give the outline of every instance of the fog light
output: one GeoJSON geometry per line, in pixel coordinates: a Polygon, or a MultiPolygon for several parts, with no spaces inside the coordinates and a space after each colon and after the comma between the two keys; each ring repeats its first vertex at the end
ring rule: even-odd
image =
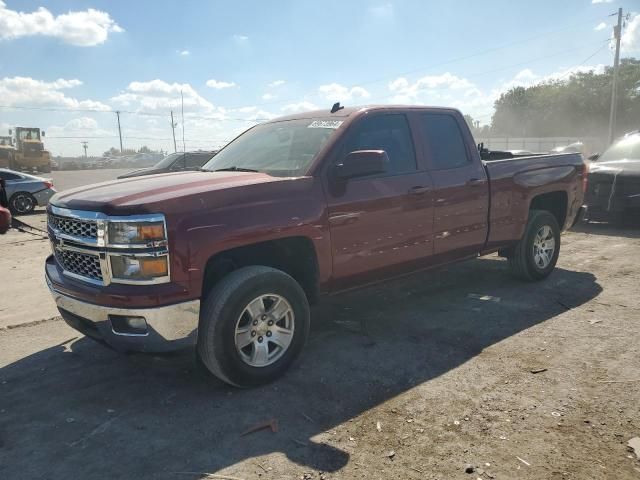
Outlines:
{"type": "Polygon", "coordinates": [[[127,335],[144,335],[148,334],[147,324],[144,317],[136,316],[108,315],[114,332],[113,333],[127,335]]]}

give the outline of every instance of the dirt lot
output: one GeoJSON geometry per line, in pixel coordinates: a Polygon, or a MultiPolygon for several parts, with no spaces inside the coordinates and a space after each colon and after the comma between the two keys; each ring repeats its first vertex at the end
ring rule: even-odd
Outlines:
{"type": "MultiPolygon", "coordinates": [[[[84,338],[56,318],[42,278],[42,261],[49,250],[48,243],[15,231],[1,240],[0,272],[4,280],[0,305],[0,395],[0,479],[106,478],[169,479],[227,478],[246,479],[319,478],[434,479],[640,479],[640,462],[626,447],[627,440],[640,434],[640,229],[591,224],[564,235],[558,269],[545,282],[530,284],[514,281],[507,275],[505,261],[493,256],[334,298],[314,311],[314,329],[303,357],[282,380],[260,389],[236,391],[197,369],[192,350],[169,356],[120,355],[84,338]],[[247,429],[272,419],[278,420],[278,432],[266,430],[242,436],[247,429]],[[464,473],[467,463],[476,467],[472,474],[464,473]]],[[[41,222],[41,216],[32,216],[29,223],[41,222]]]]}

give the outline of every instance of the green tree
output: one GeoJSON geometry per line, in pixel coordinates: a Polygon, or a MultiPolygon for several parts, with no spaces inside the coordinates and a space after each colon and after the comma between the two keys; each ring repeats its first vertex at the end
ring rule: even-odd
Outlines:
{"type": "MultiPolygon", "coordinates": [[[[540,137],[551,136],[605,137],[608,129],[611,90],[613,74],[613,67],[607,67],[603,73],[586,72],[573,74],[567,79],[552,81],[530,87],[515,87],[502,94],[494,104],[495,108],[491,126],[492,132],[499,135],[540,137]]],[[[626,58],[621,60],[620,72],[618,80],[618,112],[616,126],[616,135],[640,127],[640,60],[633,58],[626,58]]]]}

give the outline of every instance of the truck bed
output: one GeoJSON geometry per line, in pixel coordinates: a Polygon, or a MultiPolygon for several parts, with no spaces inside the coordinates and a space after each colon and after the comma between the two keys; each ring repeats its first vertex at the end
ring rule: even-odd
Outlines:
{"type": "Polygon", "coordinates": [[[487,240],[487,249],[494,248],[521,238],[529,211],[529,206],[533,198],[543,194],[551,194],[546,201],[552,204],[548,207],[559,209],[566,201],[567,215],[559,221],[561,229],[568,228],[570,221],[580,209],[582,195],[577,190],[582,184],[583,175],[586,175],[582,155],[578,153],[561,153],[530,156],[488,161],[482,161],[489,180],[490,190],[489,229],[487,240]],[[578,176],[580,181],[575,181],[578,176]]]}

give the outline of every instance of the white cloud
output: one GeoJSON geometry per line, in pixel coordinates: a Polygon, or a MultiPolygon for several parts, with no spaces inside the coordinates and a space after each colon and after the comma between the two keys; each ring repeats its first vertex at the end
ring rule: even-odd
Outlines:
{"type": "Polygon", "coordinates": [[[67,43],[78,46],[93,46],[105,43],[110,33],[119,33],[124,31],[111,17],[109,13],[91,8],[84,11],[69,11],[68,13],[55,16],[45,7],[40,7],[31,13],[21,12],[7,8],[5,2],[0,0],[0,39],[14,39],[22,37],[39,35],[58,38],[67,43]]]}
{"type": "Polygon", "coordinates": [[[594,29],[594,30],[599,31],[603,30],[607,28],[607,24],[604,22],[600,22],[594,29]]]}
{"type": "Polygon", "coordinates": [[[592,4],[610,3],[614,2],[612,1],[614,0],[592,0],[592,4]]]}
{"type": "Polygon", "coordinates": [[[249,40],[249,37],[245,35],[238,34],[234,34],[232,38],[237,42],[241,43],[246,42],[249,40]]]}
{"type": "Polygon", "coordinates": [[[394,15],[394,7],[391,3],[382,4],[373,6],[368,9],[370,15],[376,18],[383,19],[391,17],[394,15]]]}
{"type": "Polygon", "coordinates": [[[456,94],[462,93],[465,96],[470,96],[478,93],[477,87],[467,79],[459,77],[448,72],[441,75],[433,75],[425,76],[411,83],[404,77],[400,77],[389,83],[388,87],[391,92],[395,94],[393,101],[401,103],[414,103],[422,97],[430,97],[436,100],[445,99],[444,93],[451,91],[457,91],[456,94]]]}
{"type": "Polygon", "coordinates": [[[275,88],[283,85],[286,83],[285,80],[276,80],[268,84],[268,87],[271,88],[275,88]]]}
{"type": "Polygon", "coordinates": [[[190,55],[190,51],[188,50],[178,50],[178,54],[182,56],[188,56],[190,55]]]}
{"type": "Polygon", "coordinates": [[[337,83],[331,83],[319,87],[319,92],[324,95],[327,100],[332,101],[349,101],[356,98],[368,98],[370,95],[368,91],[362,87],[358,86],[350,88],[344,86],[337,83]]]}
{"type": "Polygon", "coordinates": [[[258,107],[256,106],[247,106],[236,109],[236,111],[242,113],[252,113],[258,110],[258,107]]]}
{"type": "Polygon", "coordinates": [[[184,103],[185,111],[190,112],[209,112],[213,113],[216,109],[211,103],[200,95],[190,84],[168,83],[159,79],[145,82],[134,81],[130,83],[126,90],[118,95],[114,96],[111,100],[125,107],[151,111],[167,111],[171,109],[179,109],[181,106],[181,90],[184,97],[184,103]]]}
{"type": "Polygon", "coordinates": [[[275,98],[276,97],[272,94],[270,93],[266,93],[262,95],[262,99],[265,100],[271,100],[275,98]]]}
{"type": "Polygon", "coordinates": [[[282,111],[288,113],[294,113],[307,111],[319,109],[316,105],[310,102],[306,101],[302,101],[297,103],[293,103],[286,105],[281,108],[282,111]]]}
{"type": "Polygon", "coordinates": [[[237,85],[233,82],[218,81],[214,79],[209,79],[206,83],[207,86],[214,89],[220,90],[222,89],[236,87],[237,85]]]}
{"type": "Polygon", "coordinates": [[[110,107],[101,102],[92,100],[80,100],[67,96],[64,91],[82,85],[81,81],[77,79],[59,79],[52,82],[48,82],[27,77],[6,77],[0,80],[0,97],[4,105],[18,106],[59,107],[69,109],[93,109],[103,111],[109,111],[110,107]]]}
{"type": "Polygon", "coordinates": [[[625,52],[636,52],[640,51],[640,14],[634,13],[632,16],[623,32],[621,40],[621,49],[625,52]]]}
{"type": "Polygon", "coordinates": [[[389,83],[388,88],[393,95],[391,101],[397,103],[441,105],[457,108],[464,113],[471,114],[474,118],[481,119],[483,123],[489,121],[495,100],[499,98],[501,94],[512,88],[520,86],[528,87],[552,80],[567,81],[573,73],[592,71],[599,73],[604,72],[605,65],[587,65],[561,69],[546,75],[540,75],[527,68],[516,73],[511,79],[501,82],[493,88],[489,89],[482,88],[465,78],[454,75],[448,72],[440,75],[426,76],[412,82],[404,77],[400,77],[389,83]]]}

